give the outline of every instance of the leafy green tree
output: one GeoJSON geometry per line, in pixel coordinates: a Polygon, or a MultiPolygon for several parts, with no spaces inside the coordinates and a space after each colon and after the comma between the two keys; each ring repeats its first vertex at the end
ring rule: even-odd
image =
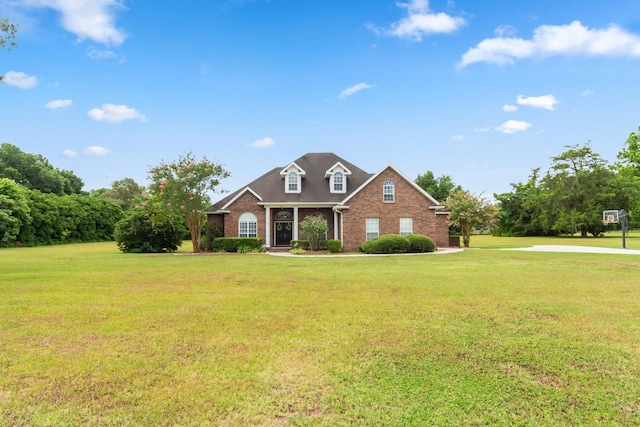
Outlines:
{"type": "Polygon", "coordinates": [[[183,218],[179,214],[168,212],[160,203],[159,199],[150,198],[129,210],[124,218],[115,225],[114,237],[119,249],[124,252],[135,253],[150,253],[173,252],[182,244],[184,233],[183,218]]]}
{"type": "Polygon", "coordinates": [[[457,190],[448,197],[445,203],[446,208],[451,212],[449,220],[450,225],[456,226],[460,228],[463,239],[463,243],[465,247],[469,247],[471,233],[473,229],[492,225],[496,218],[497,212],[497,207],[486,198],[480,195],[476,195],[470,192],[463,190],[457,190]]]}
{"type": "Polygon", "coordinates": [[[120,206],[125,211],[129,209],[142,194],[145,190],[145,187],[136,183],[132,178],[124,178],[124,179],[112,182],[110,190],[108,189],[102,193],[102,197],[120,206]]]}
{"type": "Polygon", "coordinates": [[[220,180],[231,175],[221,165],[210,161],[205,157],[199,160],[190,152],[179,157],[177,161],[169,163],[162,162],[149,170],[149,176],[151,183],[149,188],[152,195],[160,201],[162,205],[184,217],[191,237],[194,252],[200,252],[200,243],[205,221],[205,216],[204,212],[210,203],[209,193],[218,191],[220,180]]]}
{"type": "Polygon", "coordinates": [[[445,201],[450,194],[454,192],[462,189],[461,186],[455,184],[450,176],[444,174],[436,178],[432,171],[427,171],[426,173],[418,176],[415,181],[416,184],[423,189],[439,202],[445,201]]]}
{"type": "Polygon", "coordinates": [[[59,195],[80,193],[83,185],[82,180],[71,172],[54,168],[47,159],[40,155],[25,153],[16,146],[8,143],[4,143],[0,145],[0,177],[8,178],[29,189],[38,190],[47,193],[51,193],[59,195]]]}
{"type": "MultiPolygon", "coordinates": [[[[17,45],[16,39],[16,35],[18,30],[18,26],[12,23],[7,19],[0,15],[0,48],[6,48],[10,50],[17,45]]],[[[0,84],[3,79],[3,75],[0,75],[0,84]]]]}
{"type": "Polygon", "coordinates": [[[640,126],[637,132],[631,132],[617,156],[618,160],[614,166],[618,173],[624,187],[630,196],[630,201],[627,209],[628,215],[627,221],[630,227],[640,227],[640,126]]]}
{"type": "Polygon", "coordinates": [[[548,173],[540,180],[541,196],[537,201],[539,207],[535,220],[542,231],[560,234],[572,234],[577,231],[585,238],[589,233],[596,236],[605,231],[601,221],[603,209],[629,209],[630,193],[624,189],[628,184],[609,167],[607,162],[599,154],[595,154],[588,143],[582,146],[576,145],[565,146],[566,152],[552,158],[553,162],[548,173]]]}
{"type": "Polygon", "coordinates": [[[499,211],[496,225],[492,230],[493,235],[508,236],[521,236],[542,235],[546,234],[537,226],[534,220],[538,211],[538,198],[540,197],[539,180],[539,175],[540,169],[537,168],[533,170],[531,175],[526,183],[522,183],[512,184],[513,191],[509,193],[494,194],[494,198],[498,201],[499,211]]]}
{"type": "Polygon", "coordinates": [[[12,180],[5,178],[0,178],[0,246],[9,246],[13,244],[20,232],[21,228],[28,224],[31,220],[29,207],[27,203],[27,196],[24,189],[12,180]]]}
{"type": "Polygon", "coordinates": [[[317,215],[308,215],[300,223],[301,234],[309,240],[310,249],[315,251],[319,249],[321,239],[325,236],[329,229],[328,224],[326,219],[317,215]]]}

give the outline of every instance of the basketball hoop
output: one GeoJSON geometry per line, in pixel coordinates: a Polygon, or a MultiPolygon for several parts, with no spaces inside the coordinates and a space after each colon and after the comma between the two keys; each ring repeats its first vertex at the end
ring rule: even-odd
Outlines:
{"type": "Polygon", "coordinates": [[[617,224],[619,221],[619,211],[617,210],[604,210],[603,213],[602,219],[602,223],[606,226],[610,224],[617,224]]]}

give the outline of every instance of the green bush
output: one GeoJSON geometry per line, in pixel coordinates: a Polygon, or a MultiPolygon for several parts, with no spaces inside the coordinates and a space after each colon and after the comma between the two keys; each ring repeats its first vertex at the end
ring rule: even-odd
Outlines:
{"type": "Polygon", "coordinates": [[[341,251],[341,240],[333,239],[327,241],[327,245],[328,249],[331,253],[337,253],[341,251]]]}
{"type": "Polygon", "coordinates": [[[418,234],[413,234],[406,237],[409,242],[409,252],[419,253],[428,252],[433,252],[435,249],[435,245],[433,241],[430,237],[424,235],[418,234]]]}
{"type": "Polygon", "coordinates": [[[115,227],[114,236],[119,249],[124,252],[133,253],[152,253],[171,252],[177,250],[183,241],[184,229],[182,217],[176,214],[159,216],[153,220],[148,211],[134,209],[128,212],[127,216],[118,222],[115,227]]]}
{"type": "Polygon", "coordinates": [[[409,250],[410,244],[406,237],[396,234],[387,234],[365,242],[361,245],[364,253],[371,254],[385,254],[404,253],[409,250]]]}
{"type": "Polygon", "coordinates": [[[238,252],[240,247],[243,252],[262,251],[263,242],[262,238],[244,237],[218,237],[213,240],[213,251],[218,252],[238,252]]]}
{"type": "Polygon", "coordinates": [[[310,248],[310,242],[307,240],[291,240],[290,243],[290,248],[295,249],[295,248],[299,248],[305,250],[309,250],[310,248]]]}

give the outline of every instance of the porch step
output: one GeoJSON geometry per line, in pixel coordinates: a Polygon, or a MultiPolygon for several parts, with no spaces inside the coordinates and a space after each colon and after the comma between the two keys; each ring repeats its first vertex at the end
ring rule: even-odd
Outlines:
{"type": "Polygon", "coordinates": [[[290,248],[289,246],[273,246],[269,248],[269,252],[289,252],[290,248]]]}

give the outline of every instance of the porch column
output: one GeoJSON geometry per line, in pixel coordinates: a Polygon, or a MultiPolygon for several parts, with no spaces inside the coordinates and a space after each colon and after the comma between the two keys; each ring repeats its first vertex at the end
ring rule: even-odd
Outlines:
{"type": "Polygon", "coordinates": [[[293,209],[293,240],[299,240],[298,235],[298,208],[296,205],[293,209]]]}
{"type": "Polygon", "coordinates": [[[334,237],[332,237],[336,240],[340,239],[339,238],[339,229],[338,214],[336,210],[333,210],[334,237]]]}
{"type": "Polygon", "coordinates": [[[270,240],[271,235],[270,226],[271,222],[270,215],[270,210],[271,208],[267,206],[265,209],[265,245],[268,249],[271,245],[270,240]]]}

